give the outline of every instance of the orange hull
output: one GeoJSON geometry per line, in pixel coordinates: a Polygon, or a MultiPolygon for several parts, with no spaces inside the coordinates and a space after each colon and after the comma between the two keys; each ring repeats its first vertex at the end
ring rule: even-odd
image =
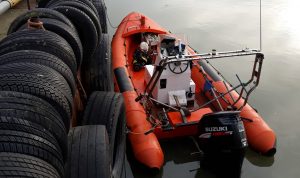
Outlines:
{"type": "MultiPolygon", "coordinates": [[[[133,52],[137,47],[139,43],[136,35],[145,32],[150,32],[158,34],[168,34],[169,32],[158,25],[155,22],[141,14],[133,12],[124,18],[118,27],[112,41],[112,51],[113,67],[115,75],[115,90],[122,93],[124,97],[126,106],[126,110],[127,126],[131,132],[128,135],[135,157],[138,161],[151,168],[161,168],[164,162],[164,156],[158,140],[162,138],[172,138],[182,136],[197,135],[197,126],[192,124],[185,127],[178,127],[172,131],[164,132],[160,127],[153,129],[151,124],[148,121],[145,109],[140,103],[135,101],[139,94],[143,93],[145,89],[144,76],[144,70],[134,73],[131,65],[133,52]],[[148,134],[143,134],[152,129],[154,131],[148,134]]],[[[249,145],[256,151],[266,154],[274,153],[276,141],[275,133],[263,120],[254,109],[247,104],[241,111],[240,116],[247,119],[243,122],[245,127],[249,145]]],[[[199,73],[200,65],[194,61],[195,66],[192,70],[192,78],[196,85],[196,93],[200,93],[204,91],[205,78],[199,73]]],[[[192,123],[199,122],[203,115],[209,113],[216,111],[215,107],[212,104],[210,107],[201,109],[191,113],[187,118],[187,123],[192,123]]],[[[169,112],[168,116],[170,119],[171,125],[175,126],[181,122],[180,116],[178,112],[169,112]]],[[[223,82],[214,81],[213,85],[221,94],[227,91],[223,82]]],[[[213,97],[208,92],[204,94],[207,98],[199,99],[199,101],[207,101],[213,97]]],[[[230,92],[234,99],[239,97],[236,92],[230,92]]],[[[238,107],[242,105],[244,101],[240,100],[235,106],[238,107]]],[[[232,102],[231,98],[228,94],[224,96],[227,100],[232,102]]],[[[227,107],[225,102],[220,102],[225,109],[227,107]]],[[[195,53],[192,49],[188,48],[190,54],[195,53]]]]}
{"type": "MultiPolygon", "coordinates": [[[[138,95],[133,89],[133,86],[131,82],[127,82],[124,86],[116,86],[117,90],[123,93],[125,103],[126,107],[126,114],[127,126],[131,132],[128,135],[134,155],[137,160],[150,168],[154,168],[160,169],[164,162],[164,156],[161,148],[156,136],[152,133],[145,135],[144,133],[149,130],[152,126],[146,119],[147,117],[144,108],[137,102],[134,101],[138,95]]],[[[139,17],[136,22],[136,20],[134,20],[138,14],[132,14],[123,19],[116,32],[114,38],[112,42],[112,48],[113,68],[115,71],[118,69],[122,71],[119,75],[121,76],[115,79],[120,81],[120,77],[124,77],[124,80],[129,80],[129,77],[127,56],[129,48],[126,48],[126,46],[130,46],[132,40],[129,35],[128,39],[127,37],[123,38],[123,32],[130,32],[131,28],[125,28],[131,26],[135,26],[135,23],[139,23],[139,17]]]]}

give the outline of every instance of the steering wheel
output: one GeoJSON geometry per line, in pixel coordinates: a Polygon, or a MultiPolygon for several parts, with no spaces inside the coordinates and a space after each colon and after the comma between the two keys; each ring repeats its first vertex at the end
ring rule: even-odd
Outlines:
{"type": "Polygon", "coordinates": [[[172,72],[176,74],[180,74],[184,72],[188,69],[189,65],[189,62],[187,61],[183,62],[177,61],[179,62],[169,63],[168,66],[171,71],[172,72]]]}

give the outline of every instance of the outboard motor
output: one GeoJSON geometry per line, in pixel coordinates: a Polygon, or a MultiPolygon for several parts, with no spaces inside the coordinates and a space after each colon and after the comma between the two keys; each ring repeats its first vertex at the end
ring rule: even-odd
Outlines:
{"type": "Polygon", "coordinates": [[[221,177],[240,178],[241,170],[245,154],[245,149],[248,145],[245,132],[244,126],[242,121],[239,115],[240,111],[225,111],[215,113],[207,114],[200,120],[199,125],[199,136],[198,140],[200,149],[203,151],[204,155],[203,159],[201,162],[201,167],[208,168],[212,169],[217,175],[217,177],[221,177]]]}

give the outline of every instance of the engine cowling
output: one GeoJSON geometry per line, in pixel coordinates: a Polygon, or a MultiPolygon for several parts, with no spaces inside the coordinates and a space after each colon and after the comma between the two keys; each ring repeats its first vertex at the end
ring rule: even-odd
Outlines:
{"type": "Polygon", "coordinates": [[[245,149],[248,145],[245,131],[243,123],[239,115],[240,111],[225,111],[221,112],[207,114],[203,116],[199,123],[199,134],[198,141],[200,149],[205,153],[202,161],[201,159],[201,166],[214,170],[218,177],[223,177],[240,178],[241,170],[245,154],[245,149]]]}

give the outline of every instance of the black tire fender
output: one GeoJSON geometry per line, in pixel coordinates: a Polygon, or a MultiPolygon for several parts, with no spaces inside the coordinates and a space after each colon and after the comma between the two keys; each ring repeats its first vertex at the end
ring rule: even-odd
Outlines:
{"type": "Polygon", "coordinates": [[[75,55],[72,48],[66,40],[60,36],[52,32],[39,29],[25,29],[27,30],[18,31],[9,35],[0,42],[0,55],[15,51],[22,50],[32,50],[32,49],[49,53],[56,56],[62,60],[68,65],[72,72],[75,77],[77,73],[77,65],[75,55]]]}
{"type": "Polygon", "coordinates": [[[28,121],[39,125],[54,136],[58,142],[64,156],[67,154],[67,132],[62,119],[58,112],[47,102],[35,96],[23,93],[11,91],[0,91],[0,116],[7,117],[13,117],[21,119],[25,121],[28,121]]]}
{"type": "Polygon", "coordinates": [[[67,1],[76,2],[74,1],[79,2],[83,3],[91,9],[93,10],[93,11],[97,16],[99,18],[97,9],[95,7],[93,3],[91,2],[89,1],[91,0],[46,0],[48,1],[46,5],[44,6],[49,7],[53,4],[57,2],[67,1]]]}
{"type": "Polygon", "coordinates": [[[82,63],[84,63],[90,59],[91,55],[95,52],[96,46],[97,46],[99,37],[98,38],[97,30],[93,22],[89,16],[82,11],[76,8],[69,6],[58,6],[56,7],[52,7],[52,9],[60,12],[70,19],[72,23],[73,23],[77,30],[83,46],[83,59],[82,63]]]}
{"type": "Polygon", "coordinates": [[[38,158],[31,156],[23,154],[15,153],[4,152],[0,152],[0,177],[24,177],[39,178],[43,177],[44,178],[60,178],[60,176],[57,171],[53,166],[46,162],[38,158]]]}
{"type": "Polygon", "coordinates": [[[102,33],[108,33],[107,24],[107,13],[106,6],[104,0],[90,0],[94,5],[96,8],[97,9],[100,22],[101,23],[102,33]]]}
{"type": "Polygon", "coordinates": [[[74,26],[69,19],[62,14],[54,10],[46,8],[37,8],[28,11],[24,13],[19,16],[11,23],[9,28],[7,34],[10,34],[17,31],[23,24],[27,23],[27,20],[33,17],[44,18],[49,18],[58,20],[66,24],[72,28],[74,28],[74,26]]]}
{"type": "Polygon", "coordinates": [[[62,178],[64,175],[64,163],[63,161],[61,152],[52,144],[48,141],[44,139],[33,134],[18,131],[8,130],[0,130],[0,152],[8,152],[24,154],[36,157],[45,161],[52,165],[58,172],[61,176],[62,178]]]}
{"type": "Polygon", "coordinates": [[[98,16],[92,9],[83,2],[81,1],[72,1],[66,0],[68,1],[58,1],[48,6],[49,8],[53,7],[62,6],[68,6],[76,8],[79,10],[81,10],[83,12],[92,20],[95,27],[97,31],[98,39],[99,42],[102,32],[101,27],[98,16]]]}
{"type": "Polygon", "coordinates": [[[89,95],[94,91],[112,91],[114,90],[113,83],[113,76],[112,69],[111,54],[110,47],[109,38],[108,34],[102,34],[100,43],[97,48],[96,51],[91,58],[91,59],[86,65],[82,66],[82,80],[84,84],[86,87],[86,91],[89,95]]]}
{"type": "Polygon", "coordinates": [[[43,65],[51,68],[60,73],[68,83],[72,91],[73,96],[75,94],[76,86],[75,80],[71,70],[70,69],[62,60],[55,56],[51,54],[45,52],[33,50],[19,50],[21,51],[16,51],[5,54],[1,56],[0,57],[0,65],[16,63],[31,63],[43,65]]]}
{"type": "Polygon", "coordinates": [[[70,123],[70,115],[73,104],[73,100],[70,88],[65,80],[59,73],[48,67],[36,64],[24,63],[17,63],[13,64],[8,64],[0,66],[0,90],[10,91],[14,91],[26,93],[34,95],[43,99],[50,103],[61,115],[64,120],[65,126],[68,130],[70,123]]]}
{"type": "MultiPolygon", "coordinates": [[[[41,126],[35,123],[25,120],[16,117],[6,116],[0,115],[1,116],[0,121],[0,130],[11,130],[23,132],[30,134],[35,135],[44,139],[48,141],[60,152],[61,152],[61,149],[57,141],[53,135],[48,131],[46,130],[41,126]]],[[[66,159],[66,155],[62,155],[64,157],[64,161],[66,159]]]]}
{"type": "Polygon", "coordinates": [[[125,131],[125,108],[122,94],[118,93],[111,92],[107,92],[95,91],[90,97],[87,104],[84,114],[82,124],[85,125],[99,125],[97,124],[105,125],[109,136],[110,145],[112,161],[112,173],[113,177],[120,177],[121,175],[124,159],[126,138],[125,131]]]}
{"type": "Polygon", "coordinates": [[[68,136],[69,146],[69,152],[68,161],[66,165],[66,178],[82,178],[84,177],[89,178],[94,178],[98,177],[105,178],[111,178],[111,168],[110,166],[111,162],[109,146],[109,142],[107,132],[105,126],[99,125],[90,125],[88,126],[79,126],[71,129],[68,136]]]}

